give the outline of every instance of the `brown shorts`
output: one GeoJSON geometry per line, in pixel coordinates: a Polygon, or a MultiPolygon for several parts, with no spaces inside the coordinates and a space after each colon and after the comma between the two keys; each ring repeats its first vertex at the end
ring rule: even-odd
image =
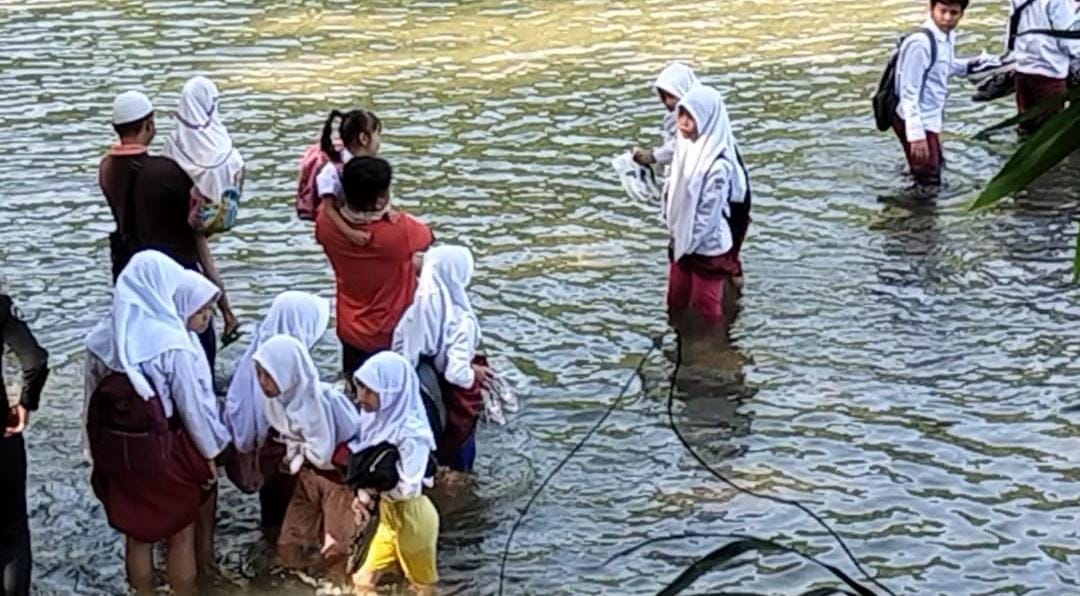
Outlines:
{"type": "Polygon", "coordinates": [[[358,531],[352,507],[353,495],[349,488],[306,466],[298,474],[295,490],[286,512],[278,542],[278,552],[282,565],[292,568],[303,568],[310,565],[314,557],[325,544],[328,535],[336,544],[327,555],[326,560],[346,557],[358,531]]]}

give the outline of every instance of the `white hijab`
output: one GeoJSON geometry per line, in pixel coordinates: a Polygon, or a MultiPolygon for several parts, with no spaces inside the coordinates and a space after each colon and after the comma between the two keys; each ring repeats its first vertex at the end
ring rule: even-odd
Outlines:
{"type": "Polygon", "coordinates": [[[731,163],[737,173],[736,179],[732,181],[729,201],[742,202],[747,182],[736,155],[737,147],[726,108],[720,92],[710,87],[700,85],[690,90],[681,100],[676,109],[684,108],[697,124],[698,138],[694,142],[679,134],[675,144],[675,152],[664,195],[664,213],[674,244],[674,261],[678,260],[690,252],[695,244],[693,234],[695,216],[707,179],[717,160],[721,157],[731,163]]]}
{"type": "Polygon", "coordinates": [[[229,191],[240,194],[243,180],[244,160],[234,147],[227,130],[219,116],[219,93],[214,83],[205,77],[198,76],[189,80],[182,89],[180,102],[175,117],[176,127],[171,136],[165,141],[163,155],[175,161],[190,177],[201,195],[218,202],[229,191]]]}
{"type": "Polygon", "coordinates": [[[449,339],[465,318],[477,320],[466,291],[474,271],[474,259],[469,249],[459,246],[440,245],[425,253],[419,282],[413,302],[403,315],[395,331],[393,345],[395,350],[416,366],[421,356],[443,357],[449,339]]]}
{"type": "Polygon", "coordinates": [[[209,304],[215,301],[220,293],[220,289],[201,274],[195,271],[185,269],[180,273],[176,291],[173,296],[173,301],[178,313],[185,324],[188,319],[209,304]]]}
{"type": "Polygon", "coordinates": [[[233,434],[235,447],[243,453],[249,453],[261,445],[266,438],[269,426],[263,403],[263,394],[256,377],[253,364],[255,353],[266,340],[276,335],[288,335],[297,339],[310,350],[324,335],[329,325],[330,315],[330,303],[321,297],[304,292],[286,291],[275,298],[264,321],[259,326],[251,343],[239,361],[226,396],[226,417],[233,434]]]}
{"type": "MultiPolygon", "coordinates": [[[[691,89],[698,85],[699,81],[691,67],[681,62],[671,62],[660,73],[655,82],[653,87],[656,92],[665,91],[680,101],[691,89]]],[[[665,111],[662,127],[663,137],[665,143],[677,134],[676,111],[665,111]]]]}
{"type": "Polygon", "coordinates": [[[337,445],[355,436],[361,425],[360,415],[352,404],[337,409],[341,415],[335,415],[333,388],[328,384],[320,382],[317,369],[304,345],[296,338],[285,335],[276,335],[266,340],[256,353],[254,359],[276,382],[281,393],[277,398],[264,397],[266,415],[271,425],[286,439],[287,451],[300,454],[302,458],[287,456],[291,472],[296,473],[305,459],[317,467],[328,470],[333,469],[332,458],[337,445]]]}
{"type": "Polygon", "coordinates": [[[176,300],[178,290],[184,286],[182,303],[198,301],[195,296],[208,294],[212,298],[218,291],[214,285],[200,276],[196,279],[185,275],[183,268],[174,261],[160,252],[148,250],[135,254],[116,281],[111,314],[99,323],[85,341],[88,350],[101,360],[109,369],[126,373],[136,392],[145,399],[153,398],[155,390],[139,369],[140,365],[170,350],[200,351],[192,341],[186,326],[187,315],[179,314],[176,300]]]}
{"type": "Polygon", "coordinates": [[[354,373],[354,382],[361,384],[379,395],[379,407],[377,412],[361,412],[361,439],[359,447],[363,449],[387,442],[399,447],[407,439],[417,440],[433,451],[436,447],[434,438],[420,393],[420,383],[414,367],[402,355],[388,351],[383,351],[373,356],[354,373]]]}

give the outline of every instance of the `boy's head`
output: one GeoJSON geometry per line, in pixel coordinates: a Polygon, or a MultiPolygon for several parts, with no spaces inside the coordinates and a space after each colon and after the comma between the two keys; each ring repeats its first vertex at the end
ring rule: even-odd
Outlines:
{"type": "Polygon", "coordinates": [[[154,109],[148,97],[137,91],[127,91],[117,96],[114,102],[112,121],[113,127],[121,142],[127,144],[149,145],[156,132],[154,117],[154,109]]]}
{"type": "Polygon", "coordinates": [[[930,10],[932,19],[937,27],[943,32],[947,34],[954,30],[963,16],[969,4],[969,0],[931,0],[930,10]]]}
{"type": "Polygon", "coordinates": [[[392,176],[392,168],[386,160],[376,157],[361,156],[353,158],[345,165],[342,176],[342,184],[347,204],[351,210],[358,212],[375,212],[383,210],[389,201],[392,176]]]}

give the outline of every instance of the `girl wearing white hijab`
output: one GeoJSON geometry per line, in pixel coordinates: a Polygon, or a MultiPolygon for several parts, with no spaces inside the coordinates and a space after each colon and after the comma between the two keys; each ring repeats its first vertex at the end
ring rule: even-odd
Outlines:
{"type": "Polygon", "coordinates": [[[674,155],[674,149],[677,133],[675,108],[679,101],[693,88],[699,84],[698,79],[691,67],[681,62],[672,62],[661,71],[653,87],[666,109],[661,128],[662,145],[652,150],[635,150],[634,158],[639,164],[644,165],[655,163],[662,165],[667,165],[671,163],[674,155]]]}
{"type": "Polygon", "coordinates": [[[140,595],[154,592],[152,543],[169,540],[168,574],[174,593],[194,594],[196,570],[195,522],[213,484],[212,461],[231,440],[219,414],[206,359],[195,334],[208,323],[210,307],[217,296],[217,288],[200,275],[185,271],[171,259],[156,251],[144,251],[135,255],[116,281],[111,315],[98,324],[87,339],[87,402],[84,413],[95,407],[90,398],[103,381],[120,379],[128,383],[126,391],[135,399],[145,403],[149,417],[168,421],[172,447],[163,468],[151,473],[105,472],[95,466],[92,476],[94,491],[103,504],[111,525],[127,537],[126,559],[129,583],[140,595]]]}
{"type": "Polygon", "coordinates": [[[456,471],[471,472],[475,459],[475,427],[484,403],[481,388],[492,376],[491,370],[476,356],[481,334],[478,321],[467,294],[467,287],[474,272],[474,261],[471,253],[466,247],[443,245],[431,249],[425,254],[418,287],[412,303],[403,316],[394,333],[392,348],[416,366],[422,358],[429,358],[442,379],[443,399],[447,409],[447,424],[438,446],[439,461],[456,471]]]}
{"type": "Polygon", "coordinates": [[[304,344],[299,339],[286,335],[276,335],[266,340],[253,356],[255,373],[263,393],[266,416],[286,444],[286,455],[283,462],[297,478],[296,488],[287,510],[278,542],[279,556],[285,566],[296,568],[305,567],[304,548],[319,543],[326,563],[337,580],[344,581],[348,550],[358,530],[351,507],[352,495],[338,469],[348,466],[349,444],[358,442],[361,418],[356,406],[332,386],[319,380],[318,372],[304,344]]]}
{"type": "Polygon", "coordinates": [[[668,294],[669,314],[674,318],[689,307],[707,323],[720,322],[724,317],[723,307],[725,287],[738,284],[742,274],[739,252],[749,220],[750,195],[748,175],[742,163],[721,94],[715,89],[699,85],[688,92],[677,106],[678,136],[671,168],[664,192],[662,210],[671,238],[671,261],[668,294]]]}
{"type": "MultiPolygon", "coordinates": [[[[233,144],[230,136],[220,117],[219,92],[215,84],[206,77],[197,76],[190,79],[182,88],[180,101],[175,117],[176,127],[165,142],[162,155],[176,162],[193,181],[192,193],[216,201],[221,201],[226,194],[233,193],[238,197],[242,194],[245,161],[233,144]]],[[[200,263],[208,278],[222,289],[219,305],[225,324],[225,338],[233,337],[238,325],[223,289],[224,287],[204,233],[196,233],[196,240],[200,263]]]]}
{"type": "Polygon", "coordinates": [[[428,465],[435,443],[420,393],[419,380],[412,364],[401,355],[393,352],[380,352],[368,360],[354,375],[353,381],[357,389],[357,399],[363,409],[360,451],[386,442],[396,447],[399,455],[398,471],[399,483],[394,489],[381,495],[379,502],[379,523],[360,571],[353,578],[359,594],[375,594],[376,574],[399,564],[406,578],[419,594],[433,594],[438,579],[436,549],[439,527],[439,514],[422,489],[432,484],[428,474],[428,465]]]}
{"type": "Polygon", "coordinates": [[[226,396],[226,419],[232,433],[235,450],[226,467],[229,477],[238,488],[247,493],[259,491],[262,524],[264,528],[280,528],[293,491],[294,478],[279,473],[279,463],[284,455],[284,444],[270,433],[271,427],[267,419],[263,393],[255,373],[254,355],[264,342],[271,337],[282,334],[296,338],[310,350],[322,337],[328,328],[330,317],[330,303],[319,296],[303,292],[286,291],[275,298],[264,320],[258,328],[252,342],[238,362],[226,396]]]}

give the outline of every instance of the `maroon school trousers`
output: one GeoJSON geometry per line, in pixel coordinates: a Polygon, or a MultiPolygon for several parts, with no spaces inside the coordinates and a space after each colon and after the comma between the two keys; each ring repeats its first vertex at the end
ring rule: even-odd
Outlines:
{"type": "MultiPolygon", "coordinates": [[[[1018,113],[1023,113],[1033,108],[1043,101],[1054,96],[1064,94],[1067,90],[1067,79],[1058,79],[1040,75],[1028,74],[1017,72],[1015,76],[1015,91],[1018,113]]],[[[1036,119],[1020,125],[1020,133],[1025,134],[1031,134],[1037,131],[1048,120],[1062,110],[1064,103],[1055,109],[1036,119]]]]}
{"type": "Polygon", "coordinates": [[[923,185],[936,186],[940,185],[943,160],[939,134],[927,130],[925,139],[929,147],[929,155],[925,161],[918,161],[913,158],[910,144],[907,140],[906,133],[905,121],[894,115],[893,120],[893,129],[903,147],[911,172],[917,183],[923,185]]]}

